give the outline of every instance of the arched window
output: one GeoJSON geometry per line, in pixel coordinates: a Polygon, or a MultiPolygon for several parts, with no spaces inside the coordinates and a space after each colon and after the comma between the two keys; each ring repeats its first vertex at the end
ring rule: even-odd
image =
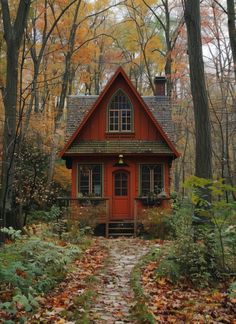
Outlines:
{"type": "Polygon", "coordinates": [[[108,109],[108,130],[111,132],[128,132],[132,131],[132,106],[130,101],[128,97],[122,90],[118,90],[112,98],[109,104],[108,109]]]}

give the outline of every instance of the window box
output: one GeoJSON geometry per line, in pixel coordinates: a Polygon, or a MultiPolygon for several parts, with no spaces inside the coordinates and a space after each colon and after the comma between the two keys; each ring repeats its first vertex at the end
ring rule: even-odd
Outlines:
{"type": "Polygon", "coordinates": [[[89,196],[87,197],[79,197],[76,199],[82,207],[83,206],[97,206],[101,204],[101,202],[105,201],[106,199],[107,198],[99,197],[91,197],[93,196],[89,197],[89,196]]]}
{"type": "Polygon", "coordinates": [[[161,193],[157,194],[151,192],[146,196],[141,196],[137,198],[138,200],[142,202],[143,205],[150,207],[156,207],[161,205],[162,201],[171,199],[166,195],[166,194],[163,190],[161,193]]]}

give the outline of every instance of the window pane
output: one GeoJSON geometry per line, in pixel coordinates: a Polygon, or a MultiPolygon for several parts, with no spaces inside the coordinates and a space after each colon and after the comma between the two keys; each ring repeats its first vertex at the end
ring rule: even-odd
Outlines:
{"type": "Polygon", "coordinates": [[[102,170],[101,165],[93,165],[91,170],[92,184],[92,193],[96,196],[101,196],[102,194],[102,170]]]}
{"type": "Polygon", "coordinates": [[[154,191],[157,193],[161,192],[164,187],[163,180],[163,165],[159,164],[160,165],[155,165],[154,168],[154,191]]]}
{"type": "Polygon", "coordinates": [[[141,165],[140,169],[141,173],[141,192],[140,192],[142,196],[147,196],[150,191],[150,169],[148,165],[141,165]]]}
{"type": "Polygon", "coordinates": [[[87,196],[92,194],[96,196],[101,196],[102,194],[102,166],[100,165],[80,165],[78,169],[78,193],[84,195],[82,196],[87,196]]]}
{"type": "Polygon", "coordinates": [[[79,169],[79,179],[78,188],[78,192],[84,196],[88,195],[89,193],[89,168],[86,166],[80,166],[79,169]]]}
{"type": "Polygon", "coordinates": [[[118,123],[119,117],[119,113],[118,111],[110,110],[109,113],[109,130],[118,130],[118,123]]]}
{"type": "Polygon", "coordinates": [[[126,196],[128,193],[128,177],[126,173],[124,172],[117,172],[115,175],[115,195],[118,196],[126,196]]]}

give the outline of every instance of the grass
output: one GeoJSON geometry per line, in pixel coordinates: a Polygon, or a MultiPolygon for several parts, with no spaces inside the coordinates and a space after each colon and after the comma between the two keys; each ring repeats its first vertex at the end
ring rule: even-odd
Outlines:
{"type": "Polygon", "coordinates": [[[156,322],[152,314],[148,309],[146,305],[148,299],[143,290],[141,281],[142,279],[142,272],[144,268],[149,262],[156,261],[158,256],[162,254],[161,253],[160,251],[155,249],[151,251],[146,255],[139,260],[139,261],[133,269],[131,275],[131,286],[134,292],[136,304],[133,306],[131,317],[140,323],[140,324],[145,323],[151,324],[155,324],[156,322]]]}
{"type": "Polygon", "coordinates": [[[79,324],[87,324],[91,323],[90,318],[89,311],[92,303],[96,295],[96,294],[91,288],[87,288],[84,293],[80,295],[73,298],[73,307],[74,308],[69,311],[65,311],[61,313],[61,315],[70,321],[74,321],[79,324]]]}

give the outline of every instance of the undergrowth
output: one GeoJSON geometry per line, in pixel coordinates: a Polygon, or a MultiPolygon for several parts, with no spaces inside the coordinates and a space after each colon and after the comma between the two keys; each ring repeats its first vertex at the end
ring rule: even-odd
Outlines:
{"type": "Polygon", "coordinates": [[[148,253],[148,254],[141,258],[137,264],[136,264],[131,273],[131,286],[134,292],[135,298],[135,305],[133,306],[132,313],[132,318],[134,318],[137,323],[141,323],[154,324],[156,323],[154,318],[151,312],[149,311],[147,306],[148,298],[145,294],[142,285],[142,272],[146,265],[151,262],[156,260],[161,257],[162,253],[160,250],[154,249],[148,253]]]}
{"type": "MultiPolygon", "coordinates": [[[[4,245],[0,250],[0,316],[5,314],[9,324],[14,322],[15,318],[19,312],[30,312],[36,309],[39,305],[39,300],[40,296],[46,293],[65,277],[70,268],[69,266],[74,258],[78,258],[82,251],[81,247],[56,239],[51,235],[39,237],[35,235],[30,237],[23,236],[19,237],[13,242],[4,245]]],[[[26,320],[23,315],[16,319],[23,323],[26,320]]]]}
{"type": "Polygon", "coordinates": [[[236,203],[226,198],[228,193],[236,191],[236,189],[224,183],[223,179],[213,181],[194,177],[190,177],[185,185],[189,190],[190,199],[184,204],[178,206],[174,211],[172,219],[172,232],[174,233],[173,242],[169,248],[166,257],[161,260],[156,271],[157,276],[167,278],[173,283],[184,282],[195,287],[215,287],[221,283],[229,284],[236,276],[236,228],[235,224],[236,216],[236,203]],[[207,188],[212,200],[208,201],[206,197],[202,193],[207,188]]]}

